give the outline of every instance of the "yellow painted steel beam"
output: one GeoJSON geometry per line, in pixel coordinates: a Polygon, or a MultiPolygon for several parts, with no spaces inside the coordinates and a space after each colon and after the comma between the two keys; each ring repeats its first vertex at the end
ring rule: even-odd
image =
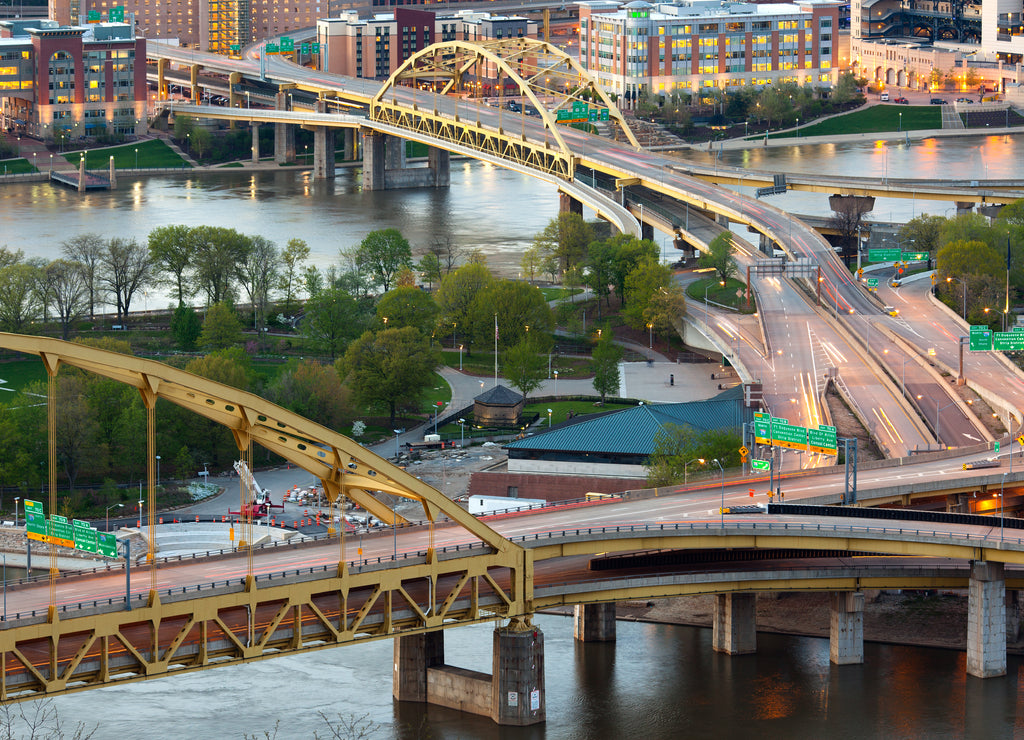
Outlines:
{"type": "MultiPolygon", "coordinates": [[[[44,358],[55,370],[62,364],[79,368],[143,389],[150,388],[152,393],[231,429],[233,433],[250,436],[291,462],[321,479],[339,481],[343,475],[358,475],[373,481],[374,490],[385,490],[419,502],[428,518],[440,512],[488,545],[500,551],[520,550],[442,493],[346,437],[267,401],[257,396],[154,361],[55,339],[0,333],[0,346],[44,358]]],[[[377,501],[370,504],[377,517],[389,522],[402,520],[386,503],[377,501]]],[[[373,496],[367,494],[361,497],[361,503],[369,503],[373,496]]]]}

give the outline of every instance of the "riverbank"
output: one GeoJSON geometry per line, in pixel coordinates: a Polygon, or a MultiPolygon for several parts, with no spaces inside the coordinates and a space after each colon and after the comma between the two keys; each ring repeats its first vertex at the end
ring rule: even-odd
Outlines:
{"type": "MultiPolygon", "coordinates": [[[[870,642],[966,651],[967,625],[967,592],[931,592],[867,591],[864,610],[864,639],[870,642]]],[[[788,592],[775,594],[759,594],[757,601],[757,628],[759,632],[829,638],[830,618],[829,593],[788,592]]],[[[622,602],[617,607],[617,619],[624,620],[711,628],[714,611],[714,595],[702,595],[652,600],[644,602],[622,602]]],[[[1008,653],[1024,655],[1024,640],[1008,635],[1008,653]]]]}

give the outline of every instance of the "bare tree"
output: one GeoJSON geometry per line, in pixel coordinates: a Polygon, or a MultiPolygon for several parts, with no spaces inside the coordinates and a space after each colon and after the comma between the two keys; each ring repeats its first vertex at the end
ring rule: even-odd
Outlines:
{"type": "Polygon", "coordinates": [[[862,227],[864,215],[872,210],[874,205],[874,197],[848,196],[831,196],[830,205],[833,210],[834,214],[827,222],[828,227],[838,232],[841,240],[845,261],[848,267],[851,262],[851,256],[855,256],[857,247],[856,238],[862,227]]]}
{"type": "Polygon", "coordinates": [[[81,263],[64,259],[58,259],[47,265],[43,273],[42,296],[44,304],[53,310],[61,323],[62,337],[65,341],[69,338],[70,325],[84,315],[86,308],[87,287],[85,277],[85,268],[81,263]]]}
{"type": "Polygon", "coordinates": [[[271,290],[277,285],[280,272],[280,255],[274,243],[261,236],[253,236],[251,240],[251,245],[243,261],[239,263],[237,272],[238,280],[248,295],[253,308],[258,337],[262,337],[265,326],[265,316],[271,290]]]}
{"type": "Polygon", "coordinates": [[[146,246],[139,244],[135,239],[127,240],[115,237],[109,240],[101,256],[100,263],[99,283],[113,294],[119,323],[126,322],[134,294],[148,284],[152,277],[152,262],[149,251],[146,246]]]}
{"type": "Polygon", "coordinates": [[[90,318],[95,318],[95,305],[98,291],[97,280],[97,271],[106,245],[104,240],[100,235],[92,233],[84,233],[62,242],[62,251],[65,257],[69,260],[81,263],[83,267],[83,276],[88,292],[88,311],[90,318]]]}

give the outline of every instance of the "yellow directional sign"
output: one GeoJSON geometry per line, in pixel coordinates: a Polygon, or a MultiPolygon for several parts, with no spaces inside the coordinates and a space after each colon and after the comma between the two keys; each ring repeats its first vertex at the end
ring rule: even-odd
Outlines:
{"type": "Polygon", "coordinates": [[[742,446],[738,450],[741,456],[746,457],[749,453],[748,447],[742,446]]]}

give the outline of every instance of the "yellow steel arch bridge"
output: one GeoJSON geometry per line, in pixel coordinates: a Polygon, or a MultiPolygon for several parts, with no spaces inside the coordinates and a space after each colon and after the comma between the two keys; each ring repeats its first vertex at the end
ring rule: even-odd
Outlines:
{"type": "MultiPolygon", "coordinates": [[[[826,550],[993,561],[1016,565],[1024,563],[1024,538],[1018,530],[996,536],[992,526],[931,525],[925,530],[858,520],[829,525],[790,518],[665,522],[656,509],[666,498],[648,500],[630,522],[606,527],[607,503],[571,511],[573,528],[551,526],[548,512],[503,523],[521,532],[514,539],[475,519],[439,492],[344,436],[250,394],[153,361],[54,339],[0,333],[1,347],[41,357],[49,374],[50,507],[57,508],[53,452],[59,408],[56,379],[63,365],[94,373],[138,388],[147,408],[147,458],[152,461],[156,403],[160,397],[229,428],[242,454],[258,443],[318,477],[332,500],[348,496],[385,520],[398,523],[389,495],[417,502],[424,521],[402,530],[403,557],[389,555],[349,560],[344,533],[302,546],[254,548],[250,536],[235,555],[157,563],[150,549],[149,588],[142,598],[112,599],[122,581],[122,572],[109,570],[59,580],[52,560],[49,584],[8,589],[9,612],[0,629],[0,701],[14,701],[181,672],[496,619],[524,620],[544,606],[683,594],[747,590],[854,589],[870,585],[963,586],[967,573],[895,563],[887,571],[862,572],[846,563],[831,571],[768,573],[748,565],[743,573],[715,579],[635,572],[628,577],[600,577],[587,567],[594,555],[677,549],[761,549],[826,550]]],[[[153,529],[153,469],[149,469],[149,528],[153,529]]],[[[378,553],[387,552],[390,533],[376,539],[378,553]]],[[[1010,573],[1007,580],[1018,588],[1024,581],[1010,573]]]]}

